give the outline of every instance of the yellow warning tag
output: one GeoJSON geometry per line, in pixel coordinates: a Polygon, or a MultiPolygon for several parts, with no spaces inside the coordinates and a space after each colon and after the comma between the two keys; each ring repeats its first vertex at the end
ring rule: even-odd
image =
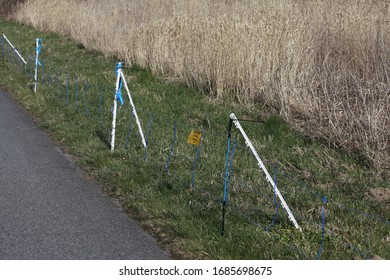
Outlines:
{"type": "Polygon", "coordinates": [[[192,130],[187,140],[187,144],[188,143],[192,145],[196,145],[199,146],[201,142],[202,133],[203,132],[199,131],[192,130]]]}

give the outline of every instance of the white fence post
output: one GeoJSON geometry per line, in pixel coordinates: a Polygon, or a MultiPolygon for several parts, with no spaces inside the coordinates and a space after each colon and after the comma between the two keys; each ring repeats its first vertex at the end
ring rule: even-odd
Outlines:
{"type": "Polygon", "coordinates": [[[131,94],[122,70],[123,64],[122,62],[118,62],[116,68],[116,78],[115,95],[114,99],[113,118],[112,124],[111,141],[111,151],[114,151],[115,147],[115,142],[116,122],[117,106],[118,98],[121,103],[122,106],[123,104],[123,99],[121,95],[121,91],[122,83],[124,84],[125,89],[126,89],[130,104],[132,108],[132,113],[134,114],[137,126],[138,126],[139,131],[141,138],[142,144],[146,149],[146,143],[143,131],[136,111],[134,103],[132,99],[131,94]]]}
{"type": "Polygon", "coordinates": [[[118,101],[117,95],[120,89],[120,76],[117,68],[116,78],[116,82],[114,99],[113,110],[113,118],[112,123],[111,138],[111,142],[110,147],[111,145],[111,151],[113,152],[115,148],[115,142],[116,124],[117,106],[117,99],[118,101]]]}
{"type": "Polygon", "coordinates": [[[36,93],[37,87],[37,80],[38,70],[38,66],[40,66],[40,63],[38,59],[41,50],[42,44],[42,39],[38,38],[36,38],[36,44],[35,61],[35,66],[34,83],[34,93],[36,93]]]}
{"type": "Polygon", "coordinates": [[[302,231],[301,227],[298,224],[293,214],[284,199],[271,176],[256,151],[252,143],[242,127],[234,113],[230,114],[230,118],[233,122],[233,123],[243,136],[245,140],[246,145],[249,147],[256,159],[260,168],[262,169],[266,176],[267,181],[269,181],[280,200],[281,202],[282,207],[287,211],[289,219],[291,220],[295,227],[301,231],[302,231]]]}
{"type": "Polygon", "coordinates": [[[23,62],[26,66],[27,64],[27,63],[20,53],[18,51],[8,39],[5,35],[6,34],[2,34],[3,37],[15,52],[23,62]]]}

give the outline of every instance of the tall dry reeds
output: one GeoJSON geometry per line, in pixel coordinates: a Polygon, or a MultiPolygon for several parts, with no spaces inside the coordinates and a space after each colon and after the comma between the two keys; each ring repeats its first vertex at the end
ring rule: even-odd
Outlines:
{"type": "Polygon", "coordinates": [[[125,58],[129,63],[143,66],[205,90],[217,98],[227,95],[234,96],[241,102],[251,104],[265,103],[278,110],[284,118],[310,135],[324,137],[333,143],[348,150],[359,149],[382,170],[390,168],[390,9],[389,0],[316,0],[150,0],[83,0],[28,0],[18,11],[17,18],[21,21],[39,28],[69,35],[87,47],[125,58]]]}
{"type": "Polygon", "coordinates": [[[2,16],[8,18],[12,17],[16,11],[18,6],[19,5],[25,1],[26,0],[0,0],[0,16],[2,16]]]}

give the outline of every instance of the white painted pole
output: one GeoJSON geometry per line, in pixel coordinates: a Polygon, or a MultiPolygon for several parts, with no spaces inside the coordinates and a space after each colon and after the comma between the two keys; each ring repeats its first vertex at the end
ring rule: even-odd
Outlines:
{"type": "Polygon", "coordinates": [[[34,93],[36,93],[37,87],[37,80],[38,64],[39,48],[39,38],[36,38],[36,44],[35,61],[35,66],[34,83],[34,93]]]}
{"type": "Polygon", "coordinates": [[[255,157],[257,161],[260,168],[262,169],[266,176],[267,182],[268,180],[271,184],[276,193],[280,200],[283,208],[287,211],[289,218],[293,223],[295,227],[301,231],[302,231],[301,227],[298,224],[293,214],[284,199],[271,176],[267,170],[264,164],[260,158],[251,142],[238,120],[234,113],[233,112],[230,116],[230,117],[237,129],[239,129],[244,138],[245,138],[246,144],[251,150],[255,157]]]}
{"type": "Polygon", "coordinates": [[[5,35],[6,34],[2,34],[4,38],[8,43],[11,47],[16,53],[18,55],[25,65],[27,65],[27,62],[25,60],[18,51],[12,44],[5,35]]]}
{"type": "Polygon", "coordinates": [[[137,114],[134,103],[131,96],[130,91],[127,85],[127,83],[123,74],[122,69],[119,69],[120,72],[119,72],[128,95],[131,107],[136,120],[136,123],[138,127],[142,142],[142,143],[145,149],[147,147],[143,131],[137,114]]]}
{"type": "Polygon", "coordinates": [[[113,152],[115,148],[115,140],[116,124],[117,106],[117,93],[119,90],[120,79],[121,75],[120,76],[119,71],[121,71],[121,69],[118,69],[116,80],[115,93],[114,99],[113,116],[112,124],[111,139],[111,152],[113,152]]]}

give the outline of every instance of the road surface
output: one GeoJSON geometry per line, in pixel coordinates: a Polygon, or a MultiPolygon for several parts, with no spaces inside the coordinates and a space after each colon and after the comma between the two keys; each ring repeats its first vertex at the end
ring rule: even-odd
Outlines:
{"type": "Polygon", "coordinates": [[[107,197],[96,183],[88,181],[84,173],[75,167],[74,163],[49,139],[48,135],[38,129],[28,114],[6,93],[0,90],[0,259],[13,260],[46,260],[50,259],[59,260],[67,259],[76,260],[86,259],[91,260],[121,260],[169,259],[169,254],[158,246],[154,239],[142,230],[138,225],[123,212],[114,199],[107,197]]]}

